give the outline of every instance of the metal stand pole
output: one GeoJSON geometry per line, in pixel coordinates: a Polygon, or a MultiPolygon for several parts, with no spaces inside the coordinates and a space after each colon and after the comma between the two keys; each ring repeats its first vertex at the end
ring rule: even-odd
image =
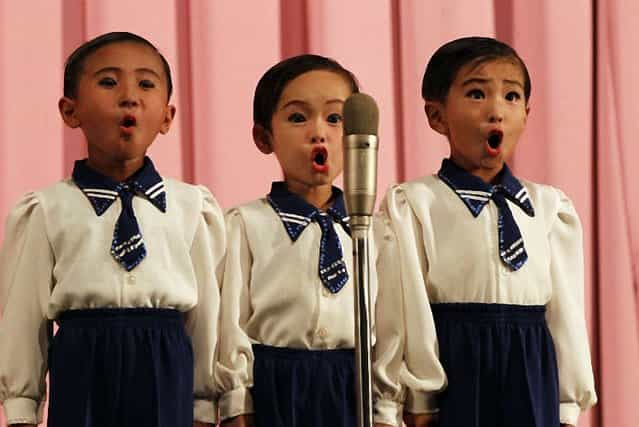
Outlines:
{"type": "Polygon", "coordinates": [[[371,220],[371,216],[356,216],[351,218],[351,233],[353,244],[353,263],[355,298],[355,343],[357,388],[356,392],[357,408],[357,427],[371,427],[373,423],[372,412],[371,363],[371,317],[369,283],[370,272],[369,265],[369,245],[368,236],[371,220]]]}

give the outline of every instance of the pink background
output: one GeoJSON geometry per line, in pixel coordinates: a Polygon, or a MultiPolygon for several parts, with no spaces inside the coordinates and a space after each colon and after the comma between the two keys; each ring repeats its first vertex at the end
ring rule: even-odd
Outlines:
{"type": "Polygon", "coordinates": [[[80,133],[65,129],[55,107],[62,91],[63,60],[82,41],[108,31],[124,30],[138,33],[155,43],[171,63],[175,75],[177,119],[169,135],[159,138],[150,153],[164,175],[208,185],[225,208],[264,195],[279,172],[275,159],[261,155],[250,140],[252,95],[257,80],[268,67],[284,57],[308,51],[334,57],[358,76],[363,90],[377,99],[381,110],[380,195],[392,183],[434,172],[448,152],[446,143],[426,126],[420,95],[421,78],[428,57],[445,41],[464,35],[492,35],[512,44],[526,61],[532,76],[531,115],[526,132],[511,163],[520,176],[561,187],[574,201],[584,223],[587,266],[587,311],[600,404],[581,419],[580,426],[638,427],[639,354],[639,169],[634,164],[639,158],[639,144],[634,134],[639,110],[639,61],[635,60],[639,43],[639,2],[632,0],[256,0],[0,0],[0,217],[4,218],[20,195],[69,175],[73,160],[85,154],[80,133]]]}

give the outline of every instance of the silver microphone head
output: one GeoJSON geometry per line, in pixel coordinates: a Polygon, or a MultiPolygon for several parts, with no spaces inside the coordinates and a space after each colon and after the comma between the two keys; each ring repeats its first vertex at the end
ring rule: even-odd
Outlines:
{"type": "Polygon", "coordinates": [[[346,100],[343,110],[344,139],[343,143],[344,155],[344,186],[345,200],[352,224],[357,222],[357,217],[370,217],[373,213],[376,195],[377,164],[379,111],[376,103],[371,96],[361,93],[355,93],[346,100]]]}

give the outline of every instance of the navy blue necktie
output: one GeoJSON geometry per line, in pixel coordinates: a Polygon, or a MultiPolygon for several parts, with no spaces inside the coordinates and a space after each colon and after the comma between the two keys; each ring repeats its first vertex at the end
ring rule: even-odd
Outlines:
{"type": "Polygon", "coordinates": [[[333,293],[337,293],[345,285],[348,280],[348,274],[343,257],[342,248],[337,234],[334,228],[332,217],[327,213],[320,212],[315,217],[321,229],[320,251],[319,262],[319,274],[323,284],[327,288],[333,293]]]}
{"type": "Polygon", "coordinates": [[[499,253],[501,260],[513,270],[517,270],[527,261],[528,257],[520,230],[514,219],[511,211],[507,203],[502,187],[497,187],[495,192],[493,193],[492,198],[498,209],[498,227],[499,253]]]}
{"type": "Polygon", "coordinates": [[[295,194],[290,192],[284,182],[274,182],[267,199],[280,218],[286,230],[292,241],[296,241],[307,226],[313,221],[317,221],[321,231],[318,271],[321,282],[331,293],[338,293],[348,281],[348,274],[339,237],[335,229],[335,224],[339,224],[346,232],[350,234],[342,190],[332,187],[332,194],[333,206],[324,213],[295,194]]]}
{"type": "Polygon", "coordinates": [[[448,159],[444,159],[437,175],[450,187],[454,190],[475,217],[479,215],[484,206],[492,199],[497,207],[498,215],[497,222],[498,228],[499,254],[501,261],[514,271],[522,267],[528,259],[520,229],[515,221],[511,210],[507,202],[509,200],[523,210],[528,215],[534,218],[534,210],[526,189],[512,174],[508,166],[504,164],[503,169],[497,177],[497,183],[493,185],[485,183],[479,178],[462,169],[448,159]]]}
{"type": "Polygon", "coordinates": [[[113,257],[125,270],[130,271],[138,265],[145,257],[147,253],[141,231],[133,209],[133,197],[142,197],[151,203],[162,212],[166,212],[166,196],[163,179],[156,171],[152,162],[149,158],[145,157],[143,166],[125,182],[118,183],[94,170],[89,167],[86,160],[80,160],[75,162],[73,174],[74,181],[87,197],[98,216],[102,215],[119,197],[122,208],[114,228],[113,237],[110,252],[113,257]]]}
{"type": "Polygon", "coordinates": [[[136,217],[133,210],[132,201],[135,194],[133,188],[127,184],[120,184],[117,191],[122,204],[122,208],[114,229],[113,239],[111,249],[112,256],[128,271],[132,270],[136,266],[143,260],[147,253],[136,217]]]}

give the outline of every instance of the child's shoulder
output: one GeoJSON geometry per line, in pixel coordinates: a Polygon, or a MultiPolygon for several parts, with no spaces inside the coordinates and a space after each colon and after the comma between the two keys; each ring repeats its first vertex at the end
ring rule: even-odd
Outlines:
{"type": "Polygon", "coordinates": [[[412,180],[392,185],[390,187],[386,193],[386,203],[401,203],[410,202],[418,200],[424,203],[430,203],[443,196],[447,195],[446,186],[435,174],[425,176],[412,180]]]}
{"type": "Polygon", "coordinates": [[[563,204],[573,204],[567,195],[563,191],[556,187],[551,185],[534,182],[526,179],[517,178],[524,187],[528,193],[536,210],[541,209],[547,210],[555,212],[560,209],[563,204]]]}
{"type": "Polygon", "coordinates": [[[191,199],[203,199],[201,198],[212,194],[208,188],[202,185],[191,184],[180,180],[172,178],[162,177],[167,195],[171,196],[172,195],[176,197],[191,199]]]}
{"type": "Polygon", "coordinates": [[[194,206],[205,210],[209,209],[222,210],[212,192],[206,186],[187,183],[176,179],[163,177],[164,184],[167,198],[175,200],[177,205],[191,210],[194,206]]]}
{"type": "Polygon", "coordinates": [[[44,207],[50,207],[59,204],[68,205],[74,198],[82,198],[83,196],[71,178],[65,178],[43,188],[26,193],[23,195],[18,204],[26,202],[28,200],[39,204],[44,207]]]}
{"type": "Polygon", "coordinates": [[[260,221],[260,219],[269,218],[270,220],[275,213],[272,207],[268,202],[266,198],[262,197],[254,200],[237,205],[228,209],[224,215],[228,218],[242,218],[243,221],[260,221]]]}
{"type": "Polygon", "coordinates": [[[64,179],[40,189],[30,191],[25,193],[18,198],[13,205],[7,216],[7,223],[10,224],[16,222],[25,224],[33,218],[41,218],[41,220],[46,222],[45,218],[52,212],[56,212],[66,209],[71,206],[75,206],[82,196],[73,183],[72,179],[64,179]]]}
{"type": "Polygon", "coordinates": [[[560,223],[571,223],[578,227],[580,226],[580,220],[579,215],[571,199],[560,189],[551,185],[537,183],[523,179],[518,179],[528,192],[535,212],[535,216],[544,219],[547,224],[552,225],[560,223]]]}

